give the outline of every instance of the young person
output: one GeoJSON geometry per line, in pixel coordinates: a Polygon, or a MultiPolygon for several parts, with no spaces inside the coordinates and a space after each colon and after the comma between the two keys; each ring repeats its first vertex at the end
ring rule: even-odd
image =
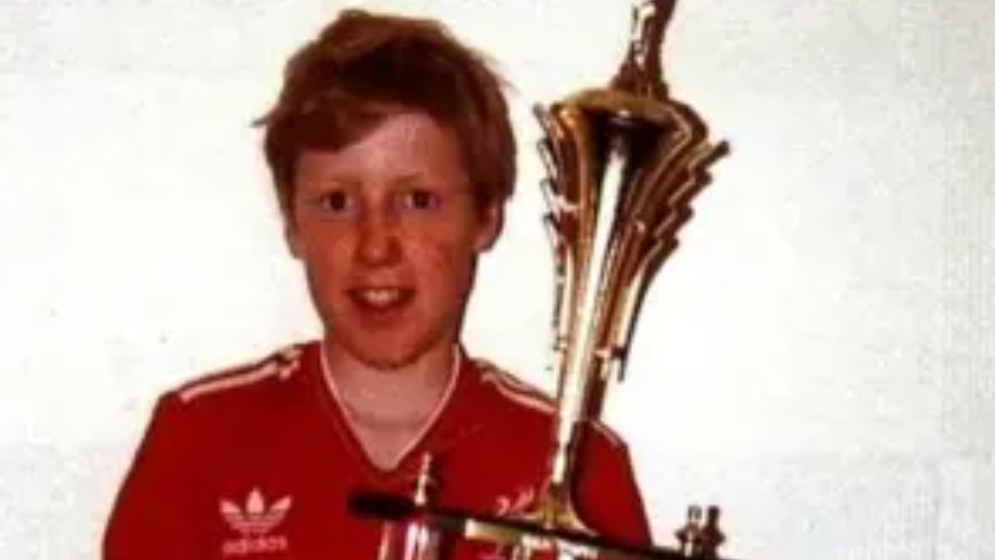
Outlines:
{"type": "MultiPolygon", "coordinates": [[[[515,178],[515,144],[500,80],[478,54],[460,43],[436,22],[352,10],[343,12],[289,61],[280,99],[264,119],[265,150],[281,208],[289,251],[303,266],[315,308],[325,327],[323,339],[280,350],[251,364],[193,381],[162,396],[116,501],[104,538],[104,560],[195,560],[220,558],[375,559],[383,530],[379,522],[354,516],[346,505],[352,491],[363,489],[410,495],[424,455],[433,457],[436,503],[485,514],[514,515],[529,511],[541,491],[552,437],[552,401],[496,367],[471,356],[461,344],[460,331],[478,257],[497,241],[515,178]]],[[[646,517],[624,444],[599,425],[586,437],[577,493],[579,513],[590,526],[612,537],[643,545],[650,540],[646,517]]],[[[488,548],[460,544],[455,552],[462,558],[486,554],[488,548]]]]}

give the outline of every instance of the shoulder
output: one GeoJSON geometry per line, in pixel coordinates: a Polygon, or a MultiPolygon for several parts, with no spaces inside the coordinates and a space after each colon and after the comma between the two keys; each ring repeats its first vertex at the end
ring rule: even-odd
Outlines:
{"type": "Polygon", "coordinates": [[[302,343],[283,347],[245,362],[201,375],[170,390],[164,398],[186,407],[207,403],[232,400],[239,400],[269,394],[293,380],[300,375],[302,359],[308,345],[302,343]]]}
{"type": "MultiPolygon", "coordinates": [[[[543,390],[490,361],[480,358],[471,358],[471,364],[478,373],[481,385],[488,397],[503,414],[507,414],[511,417],[526,417],[551,427],[557,413],[556,399],[543,390]]],[[[590,423],[591,431],[587,434],[593,438],[592,444],[602,452],[608,451],[625,452],[627,447],[623,438],[601,420],[595,420],[590,423]]]]}
{"type": "Polygon", "coordinates": [[[477,373],[481,386],[490,401],[500,407],[518,411],[522,413],[551,417],[555,415],[555,401],[544,391],[490,361],[480,358],[471,358],[472,369],[477,373]]]}
{"type": "MultiPolygon", "coordinates": [[[[300,383],[295,383],[301,376],[302,364],[308,345],[298,344],[284,347],[238,365],[203,374],[162,393],[158,398],[151,415],[146,437],[157,441],[170,440],[201,440],[209,434],[235,434],[245,431],[258,430],[269,424],[278,423],[298,401],[300,383]]],[[[185,447],[193,444],[188,442],[176,444],[185,447]]]]}
{"type": "Polygon", "coordinates": [[[176,457],[195,457],[192,462],[201,463],[205,452],[213,453],[216,446],[223,447],[242,438],[252,439],[268,429],[277,430],[283,427],[287,412],[300,400],[293,396],[301,393],[292,387],[302,385],[291,381],[301,377],[300,370],[308,345],[294,345],[274,351],[250,362],[201,376],[160,394],[151,412],[134,462],[154,469],[167,468],[160,465],[178,465],[176,457]]]}

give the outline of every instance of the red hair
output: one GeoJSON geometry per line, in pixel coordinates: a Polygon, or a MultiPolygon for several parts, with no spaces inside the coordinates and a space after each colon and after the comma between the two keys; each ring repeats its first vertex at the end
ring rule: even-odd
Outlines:
{"type": "Polygon", "coordinates": [[[338,150],[356,142],[391,115],[408,111],[423,112],[454,132],[463,150],[464,163],[473,184],[475,198],[479,209],[504,202],[514,193],[516,144],[500,79],[482,55],[457,41],[442,24],[429,20],[374,14],[358,10],[346,10],[291,58],[286,67],[282,91],[275,106],[257,123],[265,128],[264,149],[284,216],[289,216],[293,201],[296,163],[301,152],[308,149],[338,150]]]}

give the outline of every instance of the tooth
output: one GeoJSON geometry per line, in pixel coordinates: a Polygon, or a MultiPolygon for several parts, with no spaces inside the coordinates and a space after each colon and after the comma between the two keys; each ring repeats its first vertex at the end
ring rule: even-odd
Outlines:
{"type": "Polygon", "coordinates": [[[385,288],[374,288],[360,291],[361,297],[370,304],[380,306],[385,306],[394,303],[400,299],[400,291],[395,289],[385,288]]]}

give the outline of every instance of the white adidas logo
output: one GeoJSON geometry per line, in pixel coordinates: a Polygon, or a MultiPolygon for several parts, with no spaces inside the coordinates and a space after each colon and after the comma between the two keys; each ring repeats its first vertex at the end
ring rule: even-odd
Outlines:
{"type": "Polygon", "coordinates": [[[292,504],[292,497],[286,496],[267,506],[265,498],[258,488],[253,488],[246,499],[244,507],[225,499],[220,501],[220,512],[229,527],[238,533],[241,537],[226,540],[221,547],[224,557],[253,555],[284,551],[288,549],[288,539],[282,535],[269,534],[282,523],[289,512],[292,504]]]}
{"type": "MultiPolygon", "coordinates": [[[[534,509],[537,504],[537,494],[534,488],[528,487],[518,488],[516,493],[508,495],[502,495],[497,498],[496,505],[494,512],[498,517],[505,518],[520,519],[534,509]]],[[[509,552],[506,546],[495,544],[480,555],[481,560],[504,560],[509,558],[509,552]]]]}
{"type": "Polygon", "coordinates": [[[528,513],[536,504],[537,498],[536,491],[532,488],[527,487],[520,488],[514,497],[508,496],[500,496],[497,500],[496,510],[495,513],[500,517],[521,517],[528,513]]]}

